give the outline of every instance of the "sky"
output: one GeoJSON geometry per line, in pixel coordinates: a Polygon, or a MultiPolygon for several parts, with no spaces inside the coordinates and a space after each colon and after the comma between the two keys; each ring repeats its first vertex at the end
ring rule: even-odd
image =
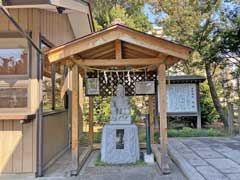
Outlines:
{"type": "Polygon", "coordinates": [[[148,15],[150,23],[151,22],[154,26],[155,20],[155,19],[157,16],[152,13],[150,7],[150,5],[149,4],[145,4],[144,9],[144,13],[148,15]]]}

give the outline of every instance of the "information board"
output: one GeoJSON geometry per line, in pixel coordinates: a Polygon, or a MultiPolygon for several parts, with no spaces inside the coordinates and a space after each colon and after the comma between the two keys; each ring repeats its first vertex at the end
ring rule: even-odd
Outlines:
{"type": "Polygon", "coordinates": [[[197,99],[196,88],[196,84],[169,84],[171,85],[167,85],[167,112],[172,113],[176,113],[197,112],[197,99]]]}

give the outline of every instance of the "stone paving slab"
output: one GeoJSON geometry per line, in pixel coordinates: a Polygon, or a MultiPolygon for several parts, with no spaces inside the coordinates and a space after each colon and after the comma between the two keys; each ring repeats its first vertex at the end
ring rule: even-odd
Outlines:
{"type": "Polygon", "coordinates": [[[195,148],[194,150],[201,158],[206,159],[211,159],[209,158],[213,159],[218,158],[223,158],[224,156],[220,154],[214,150],[213,150],[210,148],[195,148]]]}
{"type": "Polygon", "coordinates": [[[239,180],[240,178],[240,174],[227,174],[227,177],[231,180],[239,180]]]}
{"type": "Polygon", "coordinates": [[[229,159],[223,158],[225,159],[207,159],[207,160],[212,166],[216,168],[223,173],[240,173],[240,165],[239,165],[231,160],[229,159]]]}
{"type": "Polygon", "coordinates": [[[240,151],[236,150],[229,150],[228,152],[224,151],[223,153],[222,151],[222,154],[230,159],[235,162],[239,164],[240,164],[240,151]]]}
{"type": "Polygon", "coordinates": [[[173,138],[169,139],[169,150],[170,156],[179,167],[188,179],[193,180],[199,179],[212,180],[240,180],[240,137],[230,138],[219,138],[216,137],[212,138],[173,138]]]}
{"type": "Polygon", "coordinates": [[[230,179],[228,178],[221,173],[211,166],[207,166],[209,165],[205,166],[196,166],[196,168],[200,173],[201,174],[202,174],[205,179],[210,180],[226,180],[230,179]]]}

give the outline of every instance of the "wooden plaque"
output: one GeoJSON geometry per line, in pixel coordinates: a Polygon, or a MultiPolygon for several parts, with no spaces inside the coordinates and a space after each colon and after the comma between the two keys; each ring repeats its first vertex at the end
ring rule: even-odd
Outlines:
{"type": "Polygon", "coordinates": [[[89,96],[98,95],[100,94],[99,85],[99,79],[97,78],[87,78],[86,83],[86,95],[89,96]]]}
{"type": "Polygon", "coordinates": [[[135,90],[137,95],[150,95],[155,94],[155,82],[153,81],[138,81],[137,83],[136,81],[135,90]]]}

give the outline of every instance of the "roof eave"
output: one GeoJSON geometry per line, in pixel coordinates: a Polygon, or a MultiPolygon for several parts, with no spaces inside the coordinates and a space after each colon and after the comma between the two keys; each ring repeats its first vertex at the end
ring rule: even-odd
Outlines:
{"type": "Polygon", "coordinates": [[[37,8],[38,6],[41,7],[44,5],[50,5],[54,7],[52,8],[59,7],[63,7],[67,9],[76,11],[85,13],[89,13],[89,9],[88,4],[87,2],[83,1],[67,0],[68,1],[64,0],[20,0],[22,1],[16,0],[3,0],[3,5],[7,8],[32,8],[37,8]]]}

